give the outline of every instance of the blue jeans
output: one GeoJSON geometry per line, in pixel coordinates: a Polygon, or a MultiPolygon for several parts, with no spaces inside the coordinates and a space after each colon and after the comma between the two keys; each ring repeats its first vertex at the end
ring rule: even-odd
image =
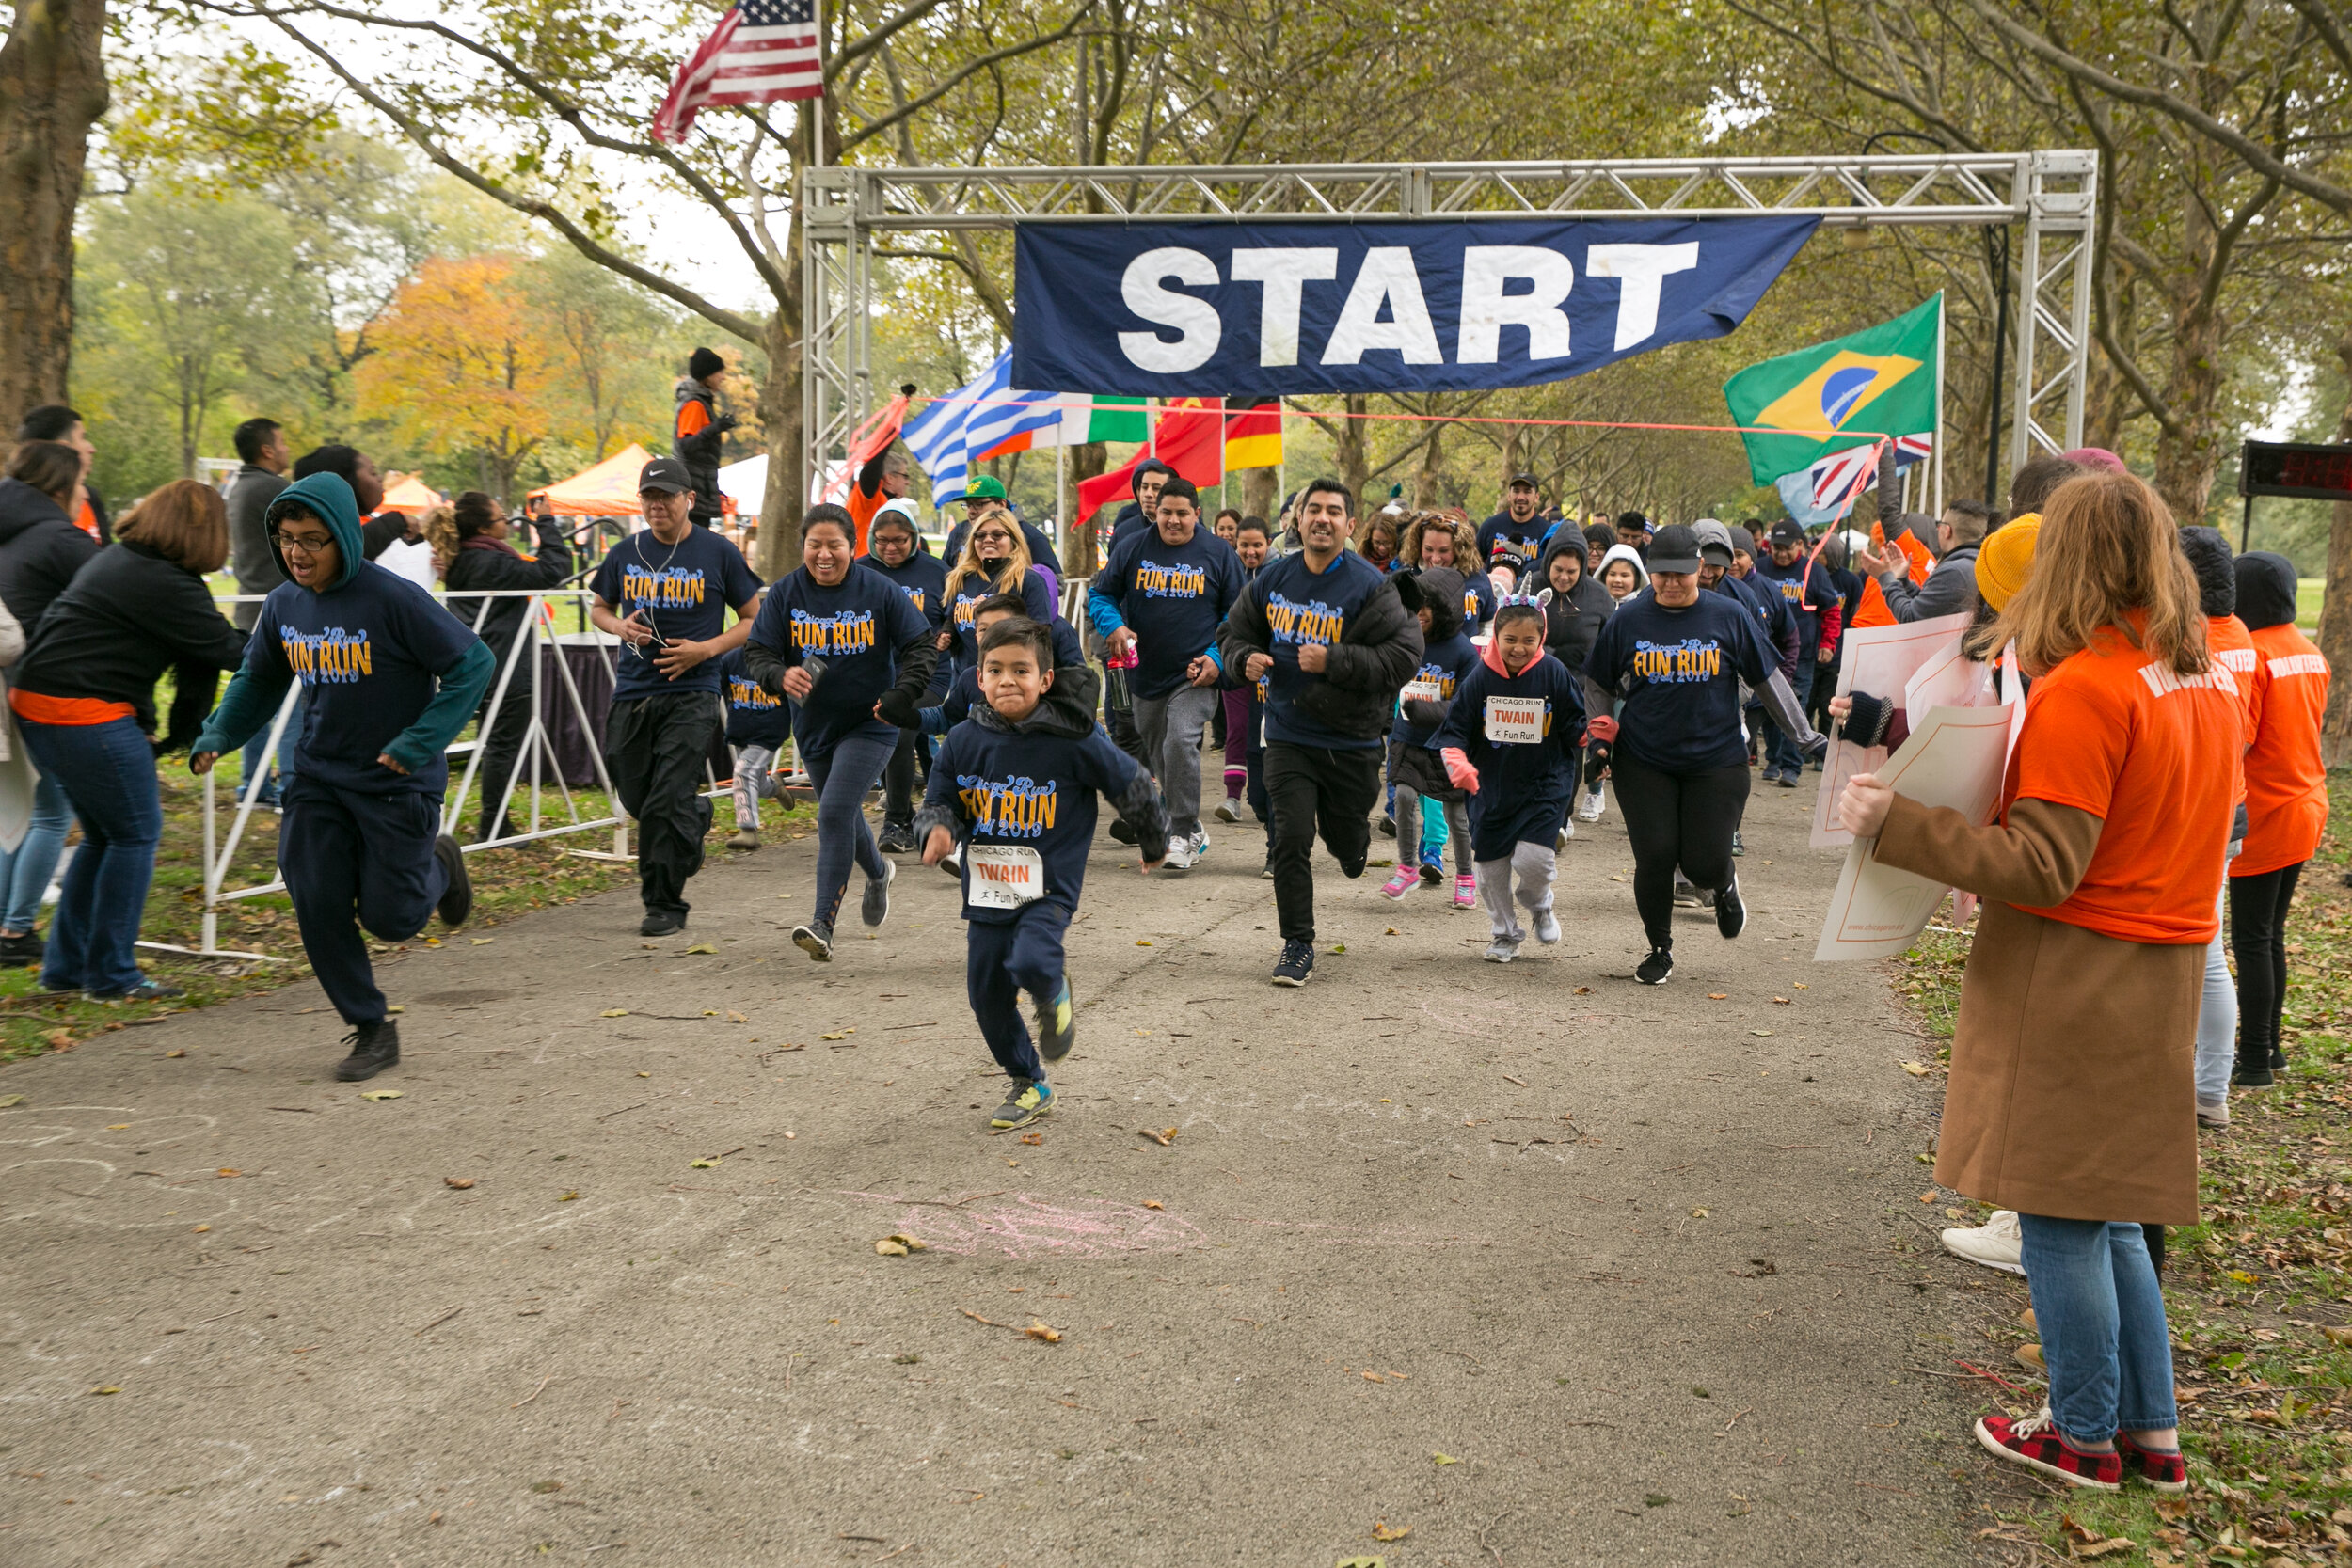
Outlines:
{"type": "Polygon", "coordinates": [[[896,747],[896,734],[886,739],[854,736],[837,742],[827,753],[803,758],[818,798],[815,919],[829,929],[835,926],[852,863],[871,879],[885,876],[885,865],[864,816],[864,799],[879,780],[896,747]]]}
{"type": "MultiPolygon", "coordinates": [[[[268,777],[270,770],[265,755],[269,726],[266,722],[243,748],[238,799],[242,800],[246,791],[258,784],[262,787],[263,801],[276,800],[281,781],[268,777]]],[[[289,771],[292,748],[301,733],[304,701],[298,682],[294,689],[294,705],[277,752],[276,768],[280,776],[289,771]]]]}
{"type": "Polygon", "coordinates": [[[64,792],[55,777],[43,771],[36,784],[27,833],[14,852],[0,850],[0,897],[6,904],[0,911],[0,930],[22,934],[34,931],[40,905],[74,817],[64,792]]]}
{"type": "MultiPolygon", "coordinates": [[[[1796,738],[1788,735],[1767,714],[1767,727],[1766,773],[1781,772],[1792,777],[1802,776],[1807,758],[1796,738]]],[[[1801,649],[1795,672],[1789,678],[1797,711],[1802,715],[1808,703],[1816,668],[1814,647],[1806,646],[1801,649]]]]}
{"type": "Polygon", "coordinates": [[[94,725],[56,725],[24,722],[20,728],[41,773],[56,780],[82,826],[84,839],[68,870],[44,958],[40,982],[51,990],[81,990],[108,996],[135,988],[145,979],[135,958],[135,945],[154,866],[162,822],[153,749],[135,720],[123,718],[94,725]]]}
{"type": "Polygon", "coordinates": [[[2117,1431],[2166,1430],[2178,1425],[2173,1372],[2162,1291],[2137,1223],[2059,1219],[2021,1213],[2022,1262],[2026,1273],[2049,1375],[2049,1402],[2058,1431],[2078,1445],[2107,1443],[2117,1431]]]}
{"type": "MultiPolygon", "coordinates": [[[[2238,1015],[2236,987],[2224,952],[2228,923],[2224,920],[2208,947],[2198,1024],[2195,1061],[2196,1098],[2201,1106],[2226,1102],[2235,1057],[2238,1015]]],[[[2217,899],[2217,917],[2222,913],[2221,897],[2226,897],[2227,879],[2222,895],[2217,899]]]]}

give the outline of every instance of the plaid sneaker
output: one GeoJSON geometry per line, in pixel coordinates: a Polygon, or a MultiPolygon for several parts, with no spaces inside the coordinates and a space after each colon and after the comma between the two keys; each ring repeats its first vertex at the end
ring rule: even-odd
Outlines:
{"type": "Polygon", "coordinates": [[[2085,1452],[2073,1447],[2054,1426],[2051,1412],[2046,1405],[2033,1417],[2020,1421],[2001,1415],[1980,1418],[1974,1428],[1979,1443],[1996,1457],[2019,1463],[2057,1480],[2077,1487],[2113,1492],[2121,1489],[2122,1464],[2120,1454],[2085,1452]]]}
{"type": "Polygon", "coordinates": [[[2179,1449],[2162,1450],[2144,1449],[2119,1430],[2114,1440],[2126,1475],[2135,1476],[2155,1490],[2169,1494],[2185,1493],[2188,1487],[2185,1461],[2179,1449]]]}

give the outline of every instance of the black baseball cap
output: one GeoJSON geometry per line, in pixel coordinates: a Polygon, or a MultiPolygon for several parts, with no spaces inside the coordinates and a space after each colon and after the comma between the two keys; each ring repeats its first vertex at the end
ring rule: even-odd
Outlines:
{"type": "Polygon", "coordinates": [[[674,494],[693,492],[694,485],[683,463],[674,456],[653,458],[642,467],[637,488],[640,493],[651,491],[674,494]]]}
{"type": "Polygon", "coordinates": [[[1514,488],[1522,487],[1539,490],[1541,487],[1534,474],[1524,472],[1514,475],[1509,481],[1505,488],[1514,488]]]}
{"type": "Polygon", "coordinates": [[[1770,530],[1770,540],[1773,543],[1788,543],[1804,544],[1807,537],[1804,527],[1791,518],[1784,518],[1774,523],[1770,530]]]}
{"type": "Polygon", "coordinates": [[[1696,573],[1701,567],[1700,544],[1695,531],[1687,525],[1670,525],[1658,530],[1649,542],[1645,563],[1651,573],[1696,573]]]}

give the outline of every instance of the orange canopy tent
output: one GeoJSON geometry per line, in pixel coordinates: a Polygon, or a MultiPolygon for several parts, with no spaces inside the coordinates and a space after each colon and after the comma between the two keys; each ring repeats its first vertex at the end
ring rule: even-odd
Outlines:
{"type": "Polygon", "coordinates": [[[419,515],[444,502],[445,498],[426,485],[417,475],[394,473],[389,477],[379,510],[419,515]]]}
{"type": "Polygon", "coordinates": [[[532,499],[544,496],[557,515],[633,516],[642,513],[637,480],[652,454],[634,442],[620,452],[563,482],[531,493],[532,499]]]}

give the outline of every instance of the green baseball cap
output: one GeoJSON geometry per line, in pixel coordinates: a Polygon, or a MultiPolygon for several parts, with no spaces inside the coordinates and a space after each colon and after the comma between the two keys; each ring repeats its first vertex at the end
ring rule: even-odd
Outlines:
{"type": "Polygon", "coordinates": [[[973,502],[984,499],[1004,499],[1008,495],[1002,483],[993,476],[981,475],[969,480],[965,493],[959,499],[965,502],[973,502]]]}

